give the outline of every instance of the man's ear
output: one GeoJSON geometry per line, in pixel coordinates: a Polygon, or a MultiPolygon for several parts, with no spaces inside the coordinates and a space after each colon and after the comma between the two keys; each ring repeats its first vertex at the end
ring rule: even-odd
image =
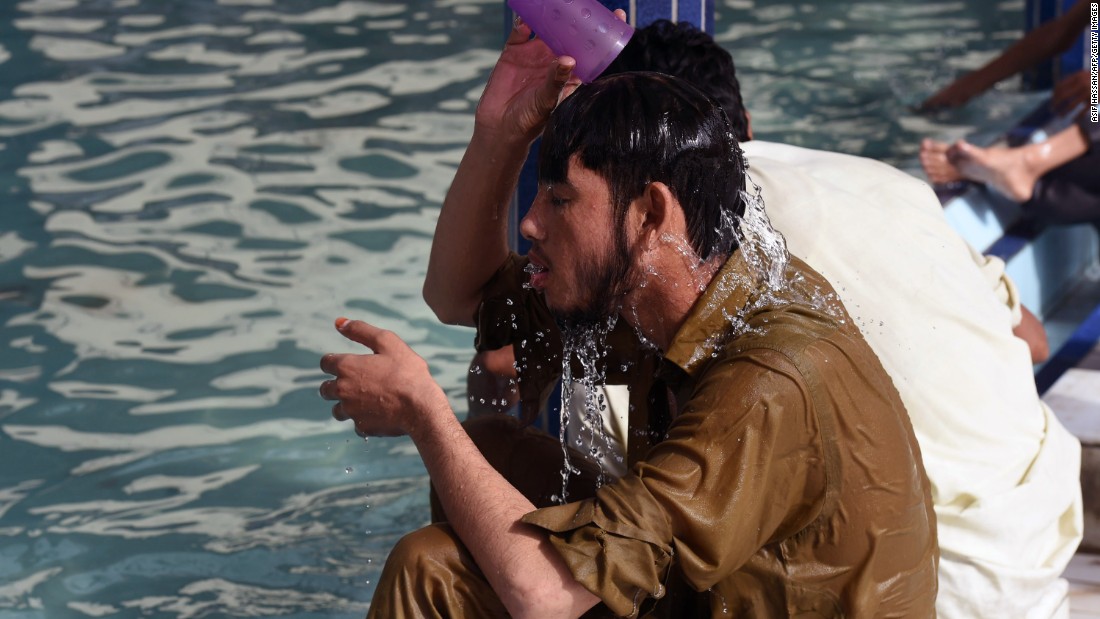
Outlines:
{"type": "Polygon", "coordinates": [[[662,234],[670,231],[670,226],[674,225],[679,205],[668,186],[660,182],[649,182],[641,196],[635,200],[632,206],[632,217],[638,241],[647,249],[655,247],[662,234]]]}

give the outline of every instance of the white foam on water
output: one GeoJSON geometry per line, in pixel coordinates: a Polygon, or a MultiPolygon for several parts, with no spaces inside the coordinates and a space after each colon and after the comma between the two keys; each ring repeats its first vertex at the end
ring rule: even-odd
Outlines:
{"type": "Polygon", "coordinates": [[[19,10],[30,13],[47,13],[61,11],[77,7],[79,4],[78,0],[29,0],[31,1],[19,2],[16,6],[19,10]]]}
{"type": "Polygon", "coordinates": [[[250,36],[253,32],[253,28],[245,26],[217,26],[210,24],[194,24],[144,33],[130,32],[115,35],[114,42],[122,46],[140,47],[156,42],[185,38],[202,37],[239,38],[250,36]]]}
{"type": "Polygon", "coordinates": [[[65,33],[76,33],[85,34],[102,29],[106,22],[101,19],[88,19],[53,17],[35,17],[33,18],[17,19],[13,22],[16,27],[22,30],[36,32],[65,33]]]}
{"type": "Polygon", "coordinates": [[[63,568],[57,567],[37,571],[17,580],[0,585],[0,608],[10,608],[19,610],[40,609],[44,607],[42,600],[32,595],[33,590],[40,585],[47,582],[61,572],[63,568]]]}
{"type": "Polygon", "coordinates": [[[391,102],[391,98],[370,92],[343,92],[321,97],[300,103],[278,105],[278,109],[302,112],[315,119],[333,118],[358,114],[384,107],[391,102]]]}
{"type": "Polygon", "coordinates": [[[305,37],[298,33],[288,30],[269,30],[257,34],[245,40],[248,45],[279,45],[298,44],[305,41],[305,37]]]}
{"type": "Polygon", "coordinates": [[[165,19],[164,15],[152,14],[132,14],[122,16],[118,19],[119,24],[126,26],[141,27],[153,27],[158,26],[164,23],[165,19]]]}
{"type": "Polygon", "coordinates": [[[348,23],[364,17],[370,18],[387,17],[403,13],[407,10],[403,4],[397,3],[378,3],[354,1],[348,0],[331,7],[321,8],[295,15],[277,12],[261,11],[248,12],[242,16],[241,21],[248,22],[271,21],[286,24],[305,24],[348,23]]]}
{"type": "Polygon", "coordinates": [[[181,618],[234,614],[241,609],[247,609],[256,616],[281,616],[293,613],[308,612],[321,614],[346,613],[362,616],[369,608],[369,604],[328,593],[312,593],[287,588],[269,587],[237,583],[224,579],[218,578],[194,581],[182,587],[177,595],[166,596],[162,595],[141,597],[124,600],[121,605],[126,608],[138,610],[144,614],[171,614],[181,618]]]}
{"type": "Polygon", "coordinates": [[[106,44],[93,41],[44,35],[37,35],[31,40],[30,47],[51,59],[65,61],[80,61],[110,58],[122,55],[127,50],[123,47],[106,44]]]}

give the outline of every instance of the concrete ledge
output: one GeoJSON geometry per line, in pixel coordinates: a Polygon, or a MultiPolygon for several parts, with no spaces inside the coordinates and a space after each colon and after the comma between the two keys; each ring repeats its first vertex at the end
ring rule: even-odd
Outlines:
{"type": "Polygon", "coordinates": [[[1006,260],[1008,275],[1014,280],[1020,293],[1022,303],[1042,319],[1047,317],[1060,306],[1081,279],[1085,272],[1096,265],[1100,254],[1100,241],[1095,228],[1090,225],[1075,225],[1071,226],[1048,226],[1014,255],[1006,260]]]}
{"type": "Polygon", "coordinates": [[[1082,446],[1082,462],[1081,479],[1084,504],[1084,537],[1081,548],[1090,551],[1100,551],[1100,403],[1100,346],[1095,346],[1090,353],[1077,367],[1067,370],[1047,392],[1043,398],[1070,432],[1080,439],[1082,446]]]}

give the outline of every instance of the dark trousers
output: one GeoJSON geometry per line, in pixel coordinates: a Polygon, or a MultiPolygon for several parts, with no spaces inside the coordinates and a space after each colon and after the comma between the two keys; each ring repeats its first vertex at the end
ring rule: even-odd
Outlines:
{"type": "Polygon", "coordinates": [[[1100,229],[1100,123],[1092,123],[1086,113],[1077,123],[1089,144],[1089,150],[1084,155],[1049,172],[1037,181],[1031,199],[1023,205],[1025,211],[1040,221],[1055,224],[1091,223],[1100,229]]]}

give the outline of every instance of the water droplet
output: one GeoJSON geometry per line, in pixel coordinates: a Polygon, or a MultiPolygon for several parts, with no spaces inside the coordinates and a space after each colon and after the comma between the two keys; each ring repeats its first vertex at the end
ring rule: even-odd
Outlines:
{"type": "MultiPolygon", "coordinates": [[[[609,28],[607,24],[603,22],[601,22],[598,26],[598,31],[602,34],[606,34],[609,30],[609,28]]],[[[588,42],[591,43],[591,41],[588,42]]]]}
{"type": "Polygon", "coordinates": [[[582,18],[586,19],[590,18],[592,14],[590,10],[586,8],[581,10],[581,14],[582,18]]]}
{"type": "Polygon", "coordinates": [[[345,473],[348,474],[352,473],[354,469],[350,466],[349,466],[345,468],[345,473]]]}

